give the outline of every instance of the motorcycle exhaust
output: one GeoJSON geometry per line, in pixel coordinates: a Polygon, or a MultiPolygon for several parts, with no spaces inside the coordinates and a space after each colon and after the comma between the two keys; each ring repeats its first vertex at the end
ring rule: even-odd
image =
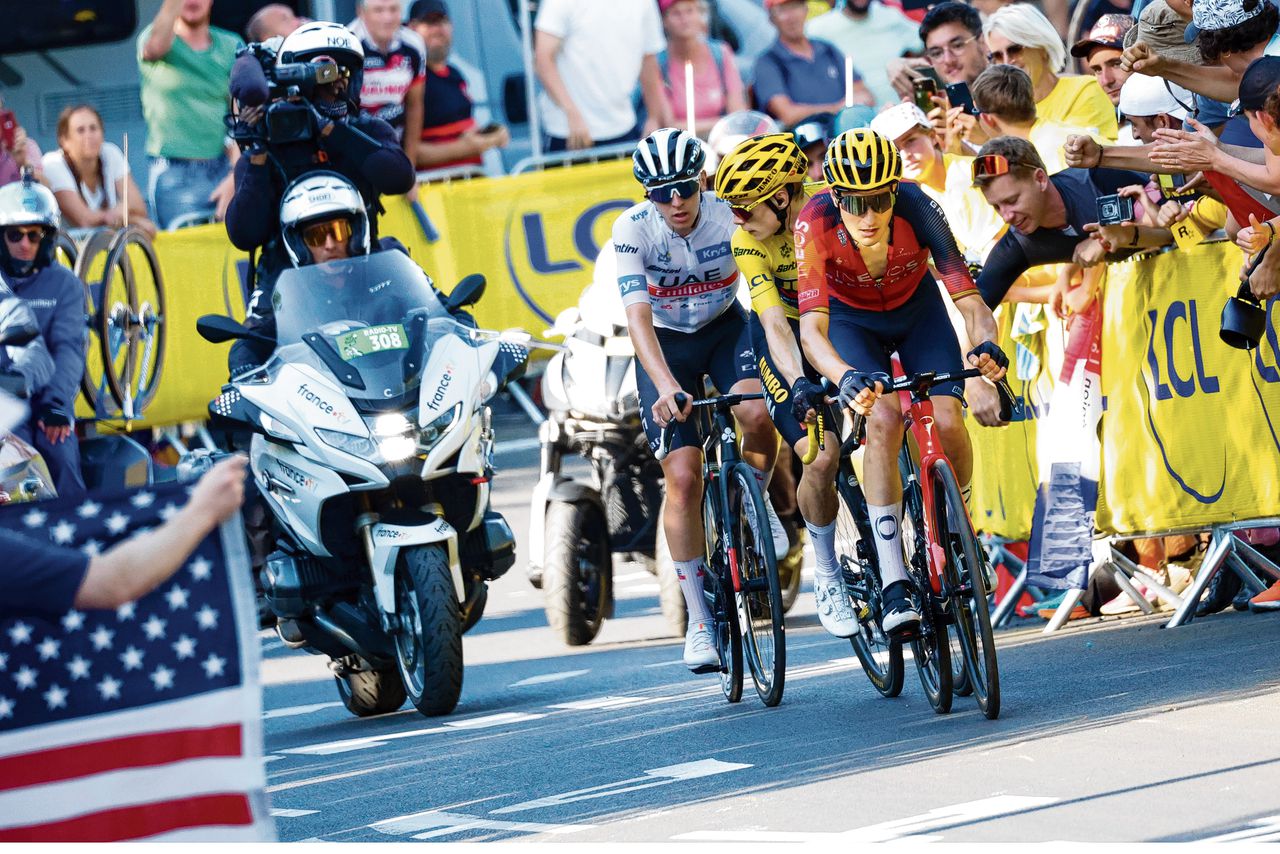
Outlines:
{"type": "Polygon", "coordinates": [[[394,649],[391,640],[379,630],[365,622],[358,609],[348,603],[338,602],[328,609],[316,608],[312,616],[313,622],[349,650],[363,657],[375,666],[384,666],[394,661],[394,649]]]}

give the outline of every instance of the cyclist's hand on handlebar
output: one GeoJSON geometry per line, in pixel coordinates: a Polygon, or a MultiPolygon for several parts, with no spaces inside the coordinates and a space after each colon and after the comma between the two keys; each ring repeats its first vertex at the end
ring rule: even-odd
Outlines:
{"type": "Polygon", "coordinates": [[[846,408],[866,418],[877,399],[891,382],[889,376],[882,372],[865,373],[851,369],[842,376],[839,386],[838,399],[842,408],[846,408]]]}
{"type": "Polygon", "coordinates": [[[677,387],[661,393],[659,397],[652,407],[653,416],[657,424],[664,427],[672,422],[684,422],[692,409],[692,398],[677,387]],[[681,397],[683,401],[676,401],[677,396],[681,397]]]}
{"type": "Polygon", "coordinates": [[[995,387],[981,378],[971,378],[966,382],[965,399],[971,413],[980,425],[987,427],[997,427],[1004,426],[1007,422],[1001,418],[1001,402],[999,393],[995,387]]]}
{"type": "Polygon", "coordinates": [[[818,408],[825,402],[825,394],[822,387],[802,376],[797,378],[790,391],[790,400],[793,416],[801,423],[811,423],[816,420],[818,408]]]}
{"type": "Polygon", "coordinates": [[[970,365],[981,370],[984,378],[993,382],[997,382],[1005,376],[1009,362],[1007,357],[1001,348],[992,341],[984,341],[968,353],[968,361],[970,365]]]}

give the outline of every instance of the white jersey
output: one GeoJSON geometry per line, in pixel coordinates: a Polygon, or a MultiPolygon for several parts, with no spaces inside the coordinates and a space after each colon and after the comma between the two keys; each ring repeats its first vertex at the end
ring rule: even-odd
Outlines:
{"type": "Polygon", "coordinates": [[[737,296],[739,272],[729,243],[736,226],[729,205],[708,192],[702,192],[696,228],[685,237],[678,236],[668,225],[652,203],[646,200],[625,211],[614,223],[612,237],[616,258],[617,280],[624,306],[650,302],[655,326],[682,332],[694,332],[718,317],[732,304],[737,296]]]}

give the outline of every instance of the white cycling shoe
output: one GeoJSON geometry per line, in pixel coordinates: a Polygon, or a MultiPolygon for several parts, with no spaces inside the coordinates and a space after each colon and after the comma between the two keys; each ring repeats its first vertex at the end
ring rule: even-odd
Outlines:
{"type": "Polygon", "coordinates": [[[719,667],[719,660],[708,624],[690,622],[686,634],[683,659],[686,666],[697,673],[708,672],[719,667]]]}
{"type": "Polygon", "coordinates": [[[764,501],[770,532],[772,537],[776,561],[781,561],[790,550],[790,541],[785,527],[776,513],[768,496],[764,496],[764,501]]]}
{"type": "Polygon", "coordinates": [[[814,583],[814,593],[819,617],[822,625],[830,635],[840,638],[850,638],[859,631],[859,626],[842,579],[838,578],[832,579],[822,578],[815,574],[814,583]]]}

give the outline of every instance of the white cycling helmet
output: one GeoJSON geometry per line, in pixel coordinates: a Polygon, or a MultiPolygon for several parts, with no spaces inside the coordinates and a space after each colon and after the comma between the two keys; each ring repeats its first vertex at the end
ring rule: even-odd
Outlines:
{"type": "Polygon", "coordinates": [[[705,153],[700,141],[685,131],[672,128],[660,128],[640,141],[633,156],[633,174],[637,181],[647,188],[693,178],[700,178],[705,160],[705,153]]]}
{"type": "Polygon", "coordinates": [[[22,179],[0,187],[0,228],[11,226],[38,225],[44,227],[45,234],[33,261],[19,261],[10,254],[7,241],[0,237],[0,266],[10,275],[24,277],[53,263],[55,241],[61,218],[58,203],[52,191],[34,180],[29,170],[22,179]]]}
{"type": "Polygon", "coordinates": [[[345,27],[336,23],[315,21],[301,26],[282,41],[277,52],[277,64],[296,62],[309,62],[322,57],[329,57],[348,73],[348,100],[358,105],[363,78],[365,52],[361,40],[345,27]]]}
{"type": "Polygon", "coordinates": [[[293,181],[286,189],[281,202],[279,216],[283,241],[292,264],[296,267],[305,266],[313,262],[313,256],[303,237],[303,230],[312,223],[345,215],[350,220],[352,233],[348,243],[348,251],[351,256],[366,255],[370,253],[370,232],[367,213],[360,193],[350,181],[340,174],[330,171],[309,172],[293,181]]]}

